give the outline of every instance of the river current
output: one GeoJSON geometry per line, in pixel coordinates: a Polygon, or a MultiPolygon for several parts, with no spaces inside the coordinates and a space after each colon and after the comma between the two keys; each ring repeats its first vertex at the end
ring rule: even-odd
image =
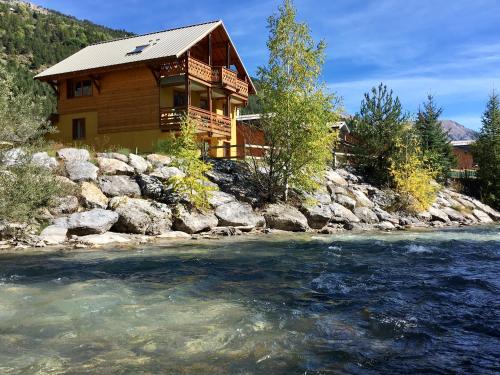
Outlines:
{"type": "Polygon", "coordinates": [[[332,236],[296,235],[274,235],[147,245],[134,249],[113,249],[58,251],[31,251],[0,254],[0,374],[330,374],[497,374],[500,370],[500,225],[419,232],[340,234],[332,236]]]}

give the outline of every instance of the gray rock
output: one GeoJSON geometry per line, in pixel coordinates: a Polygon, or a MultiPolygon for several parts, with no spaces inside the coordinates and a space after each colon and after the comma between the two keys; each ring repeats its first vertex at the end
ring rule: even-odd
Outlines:
{"type": "Polygon", "coordinates": [[[338,194],[348,195],[348,192],[346,188],[345,188],[331,183],[327,185],[327,187],[329,191],[331,196],[334,196],[338,194]]]}
{"type": "Polygon", "coordinates": [[[357,203],[357,206],[361,206],[370,208],[374,207],[374,203],[361,191],[356,189],[350,189],[350,191],[357,203]]]}
{"type": "Polygon", "coordinates": [[[263,216],[255,213],[250,204],[236,201],[232,201],[218,206],[215,210],[215,214],[219,220],[219,225],[224,226],[248,226],[259,227],[265,225],[265,220],[263,216]]]}
{"type": "Polygon", "coordinates": [[[375,207],[374,206],[373,211],[377,216],[381,222],[385,221],[389,222],[393,224],[398,224],[399,222],[399,218],[395,216],[390,214],[384,210],[378,207],[375,207]]]}
{"type": "Polygon", "coordinates": [[[337,185],[343,186],[347,186],[348,184],[348,182],[341,176],[336,172],[330,169],[329,169],[325,172],[325,176],[326,180],[337,185]]]}
{"type": "Polygon", "coordinates": [[[130,166],[124,162],[117,159],[109,158],[97,157],[97,161],[99,168],[103,174],[112,175],[117,175],[115,174],[124,175],[132,175],[134,172],[134,168],[130,166]]]}
{"type": "Polygon", "coordinates": [[[332,212],[332,216],[331,220],[334,222],[339,223],[356,223],[360,221],[360,220],[352,211],[341,205],[337,203],[333,203],[329,206],[332,212]]]}
{"type": "Polygon", "coordinates": [[[64,188],[70,191],[76,191],[79,185],[68,178],[64,176],[55,175],[54,178],[54,179],[56,182],[57,183],[64,188]]]}
{"type": "Polygon", "coordinates": [[[181,205],[177,205],[174,211],[174,223],[173,228],[177,230],[192,234],[197,233],[204,231],[208,231],[214,228],[218,225],[218,218],[211,212],[201,212],[193,210],[189,210],[181,205]]]}
{"type": "Polygon", "coordinates": [[[55,225],[51,225],[44,228],[40,234],[40,238],[50,245],[57,245],[66,242],[68,229],[55,225]]]}
{"type": "Polygon", "coordinates": [[[52,205],[49,209],[50,213],[56,216],[66,214],[70,214],[78,211],[79,205],[78,197],[69,195],[69,196],[60,197],[56,197],[52,205]]]}
{"type": "Polygon", "coordinates": [[[264,212],[264,216],[267,224],[271,229],[276,229],[288,231],[305,231],[309,228],[307,218],[297,209],[291,206],[282,204],[273,204],[268,206],[264,212]]]}
{"type": "Polygon", "coordinates": [[[77,237],[76,242],[91,246],[98,246],[116,243],[127,243],[131,241],[131,238],[125,236],[121,234],[110,232],[99,234],[93,234],[77,237]]]}
{"type": "Polygon", "coordinates": [[[116,212],[100,209],[94,209],[84,212],[71,214],[70,216],[57,219],[54,221],[54,225],[69,229],[68,230],[68,235],[76,235],[99,234],[107,232],[117,221],[119,216],[116,212]]]}
{"type": "Polygon", "coordinates": [[[478,209],[485,212],[492,218],[498,221],[499,219],[500,221],[500,212],[499,212],[495,210],[491,207],[477,200],[473,200],[474,204],[478,207],[478,209]]]}
{"type": "Polygon", "coordinates": [[[210,196],[209,196],[208,200],[211,206],[215,208],[219,206],[227,203],[236,201],[236,199],[233,195],[217,190],[210,192],[210,196]]]}
{"type": "Polygon", "coordinates": [[[318,204],[327,205],[331,203],[332,201],[331,195],[328,190],[324,187],[323,187],[311,193],[306,193],[305,196],[305,200],[309,202],[309,204],[314,205],[318,204]]]}
{"type": "Polygon", "coordinates": [[[344,169],[339,168],[335,170],[339,175],[349,182],[356,183],[357,183],[361,180],[357,176],[349,172],[344,169]]]}
{"type": "Polygon", "coordinates": [[[375,226],[381,230],[395,230],[396,228],[393,223],[392,223],[388,221],[383,221],[375,226]]]}
{"type": "Polygon", "coordinates": [[[156,202],[151,202],[146,200],[124,197],[116,197],[111,199],[109,204],[110,208],[119,214],[119,218],[113,229],[119,232],[152,235],[158,235],[171,230],[172,223],[170,209],[164,204],[156,202]]]}
{"type": "Polygon", "coordinates": [[[366,207],[356,207],[353,212],[362,222],[369,224],[374,224],[379,222],[379,220],[377,216],[370,208],[366,207]]]}
{"type": "Polygon", "coordinates": [[[61,159],[67,162],[72,161],[87,161],[90,159],[90,155],[88,151],[84,149],[70,148],[64,148],[57,151],[57,156],[61,159]]]}
{"type": "Polygon", "coordinates": [[[484,223],[492,223],[493,221],[489,215],[485,212],[478,209],[474,209],[472,212],[475,217],[477,218],[479,222],[484,223]]]}
{"type": "Polygon", "coordinates": [[[85,207],[90,209],[95,208],[100,208],[104,209],[107,208],[109,200],[97,186],[92,183],[86,182],[82,182],[80,190],[80,198],[82,203],[85,207]]]}
{"type": "Polygon", "coordinates": [[[417,216],[420,220],[425,221],[427,222],[432,220],[432,216],[428,211],[418,212],[417,216]]]}
{"type": "Polygon", "coordinates": [[[332,212],[330,208],[330,205],[326,204],[322,204],[312,205],[304,204],[301,208],[301,212],[306,216],[308,224],[311,228],[316,229],[320,229],[324,227],[329,221],[332,215],[332,212]]]}
{"type": "Polygon", "coordinates": [[[355,208],[356,206],[356,200],[346,195],[342,194],[337,194],[335,198],[336,202],[340,204],[345,207],[349,208],[351,210],[355,208]]]}
{"type": "Polygon", "coordinates": [[[446,213],[451,221],[456,221],[461,223],[466,222],[466,218],[458,211],[450,207],[446,207],[441,210],[445,213],[446,213]]]}
{"type": "Polygon", "coordinates": [[[77,160],[66,161],[65,166],[66,172],[70,180],[78,182],[83,181],[95,181],[97,178],[98,167],[87,161],[77,160]]]}
{"type": "Polygon", "coordinates": [[[351,222],[353,223],[349,223],[345,224],[345,228],[349,230],[360,231],[369,231],[377,229],[377,226],[372,224],[364,223],[357,223],[351,222]]]}
{"type": "Polygon", "coordinates": [[[32,155],[32,160],[31,160],[33,164],[46,168],[50,170],[54,170],[58,167],[58,163],[56,159],[57,158],[51,157],[46,153],[48,152],[37,152],[32,155]]]}
{"type": "Polygon", "coordinates": [[[193,237],[189,234],[181,231],[170,231],[161,234],[157,236],[157,238],[164,239],[189,239],[193,237]]]}
{"type": "Polygon", "coordinates": [[[151,171],[150,176],[158,177],[159,178],[163,180],[167,180],[175,176],[178,177],[185,177],[185,173],[180,170],[179,168],[175,167],[170,167],[164,166],[166,167],[162,167],[155,169],[152,173],[151,171]]]}
{"type": "Polygon", "coordinates": [[[445,223],[449,221],[448,215],[443,211],[439,209],[434,207],[430,207],[427,211],[431,216],[431,220],[434,221],[438,221],[445,222],[445,223]]]}
{"type": "Polygon", "coordinates": [[[148,167],[148,162],[141,156],[134,154],[129,154],[128,159],[129,165],[133,167],[136,173],[141,174],[147,171],[148,167]]]}
{"type": "Polygon", "coordinates": [[[20,148],[14,148],[7,151],[0,155],[2,157],[1,161],[4,165],[8,167],[23,164],[26,160],[26,152],[24,151],[20,148]]]}
{"type": "Polygon", "coordinates": [[[97,153],[96,156],[98,157],[107,158],[116,159],[125,163],[128,163],[128,157],[124,154],[123,154],[116,152],[108,152],[104,153],[97,153]]]}
{"type": "Polygon", "coordinates": [[[241,235],[242,231],[236,228],[231,226],[226,226],[228,227],[218,227],[214,228],[208,233],[209,235],[218,236],[230,236],[241,235]]]}
{"type": "Polygon", "coordinates": [[[139,186],[133,177],[117,175],[115,176],[105,176],[99,177],[98,182],[100,188],[105,195],[109,197],[122,196],[137,197],[141,197],[141,191],[139,186]]]}
{"type": "Polygon", "coordinates": [[[146,159],[154,166],[152,167],[160,167],[165,166],[171,164],[172,160],[171,156],[167,156],[159,154],[149,154],[151,155],[147,155],[146,159]]]}

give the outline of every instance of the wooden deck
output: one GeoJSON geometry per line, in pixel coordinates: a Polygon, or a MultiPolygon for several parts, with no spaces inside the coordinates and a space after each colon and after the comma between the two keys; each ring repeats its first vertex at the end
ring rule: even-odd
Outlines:
{"type": "MultiPolygon", "coordinates": [[[[218,137],[231,137],[231,120],[229,117],[215,113],[193,106],[188,106],[187,108],[189,116],[197,122],[199,133],[206,133],[211,136],[218,137]]],[[[176,131],[180,130],[180,124],[183,116],[186,112],[186,107],[160,107],[160,128],[164,131],[176,131]]]]}

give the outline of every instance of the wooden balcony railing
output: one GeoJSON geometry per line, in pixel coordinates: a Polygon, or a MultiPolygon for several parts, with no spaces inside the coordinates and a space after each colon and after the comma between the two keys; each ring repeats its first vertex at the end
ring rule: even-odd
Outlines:
{"type": "MultiPolygon", "coordinates": [[[[239,79],[236,73],[224,67],[213,67],[199,60],[189,57],[187,61],[188,67],[188,74],[193,77],[208,83],[220,84],[225,88],[238,94],[248,98],[249,90],[248,82],[239,79]]],[[[165,77],[183,74],[186,72],[186,59],[181,59],[166,63],[161,66],[161,75],[165,77]]]]}
{"type": "MultiPolygon", "coordinates": [[[[215,113],[193,106],[188,106],[188,115],[197,122],[199,132],[203,133],[207,132],[220,137],[231,137],[231,120],[229,117],[215,113]]],[[[163,130],[172,131],[179,130],[182,117],[186,112],[186,107],[162,107],[160,110],[160,128],[163,130]]]]}

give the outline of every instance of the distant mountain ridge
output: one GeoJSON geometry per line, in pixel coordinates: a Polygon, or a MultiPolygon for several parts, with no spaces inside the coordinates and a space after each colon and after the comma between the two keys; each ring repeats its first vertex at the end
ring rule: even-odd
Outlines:
{"type": "Polygon", "coordinates": [[[449,138],[453,141],[466,140],[470,140],[477,139],[479,133],[473,130],[468,128],[461,124],[452,120],[442,120],[441,125],[444,130],[448,132],[449,138]]]}

